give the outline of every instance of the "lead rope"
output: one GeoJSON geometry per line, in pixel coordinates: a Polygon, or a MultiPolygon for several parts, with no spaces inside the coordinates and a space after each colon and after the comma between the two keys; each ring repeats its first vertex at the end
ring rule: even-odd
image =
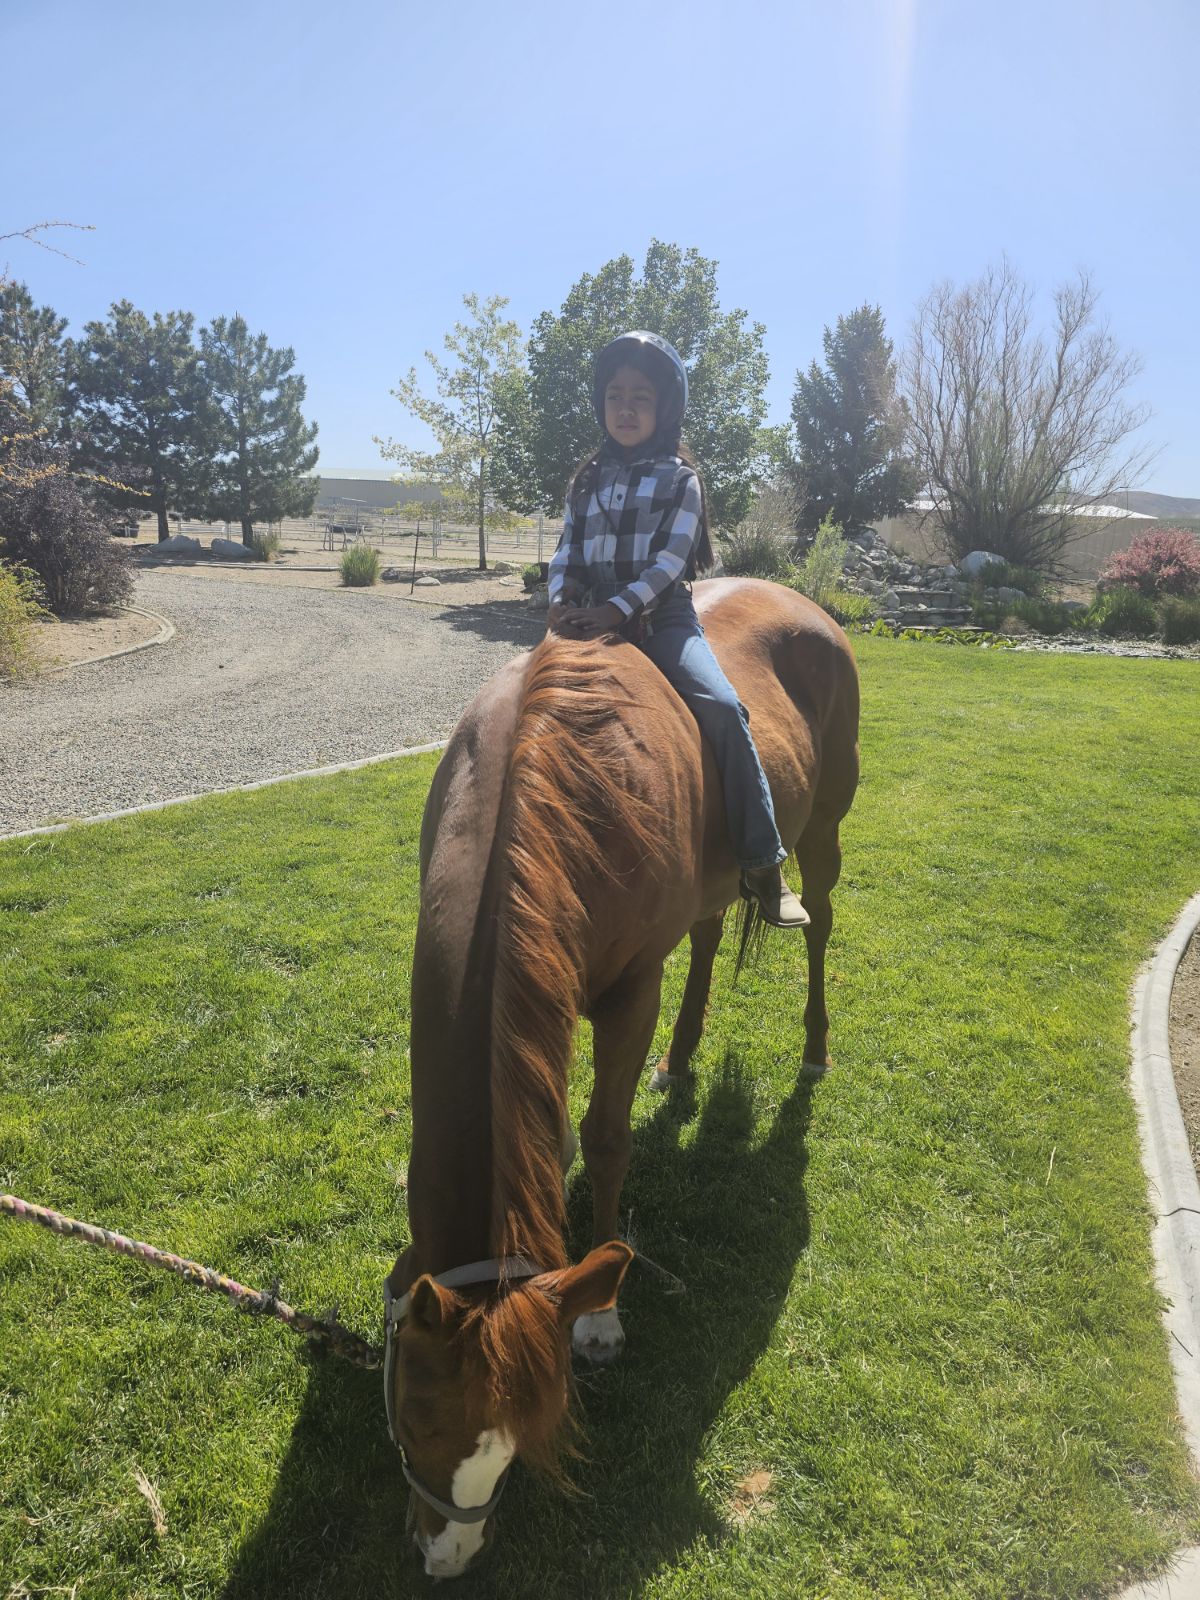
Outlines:
{"type": "Polygon", "coordinates": [[[163,1268],[208,1291],[223,1294],[248,1314],[274,1317],[299,1334],[329,1347],[336,1355],[366,1370],[377,1370],[383,1366],[383,1351],[339,1323],[333,1310],[321,1319],[297,1310],[278,1298],[276,1291],[258,1292],[208,1267],[116,1233],[24,1201],[12,1194],[0,1194],[0,1212],[19,1220],[35,1223],[63,1237],[72,1237],[163,1268]]]}

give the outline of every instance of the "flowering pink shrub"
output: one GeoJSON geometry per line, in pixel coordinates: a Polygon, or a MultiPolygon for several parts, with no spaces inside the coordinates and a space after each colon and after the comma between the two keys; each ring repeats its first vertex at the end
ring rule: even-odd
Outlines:
{"type": "Polygon", "coordinates": [[[1101,589],[1119,586],[1133,588],[1150,597],[1165,595],[1189,596],[1200,592],[1200,540],[1185,528],[1167,527],[1152,530],[1134,539],[1128,549],[1112,556],[1100,574],[1098,584],[1101,589]]]}

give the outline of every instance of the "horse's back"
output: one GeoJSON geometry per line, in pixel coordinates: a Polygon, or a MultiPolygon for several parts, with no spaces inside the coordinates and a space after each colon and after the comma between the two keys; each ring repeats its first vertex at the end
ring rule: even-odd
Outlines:
{"type": "Polygon", "coordinates": [[[811,600],[783,586],[755,579],[709,579],[695,586],[695,605],[710,645],[748,711],[752,732],[771,786],[781,836],[789,846],[795,842],[816,804],[840,815],[848,809],[856,787],[859,696],[857,668],[848,639],[836,621],[811,600]]]}

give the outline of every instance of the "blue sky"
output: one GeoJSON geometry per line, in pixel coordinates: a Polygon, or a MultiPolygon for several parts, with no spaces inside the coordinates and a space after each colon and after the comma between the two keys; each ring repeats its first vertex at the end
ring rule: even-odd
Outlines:
{"type": "Polygon", "coordinates": [[[200,321],[235,310],[297,355],[327,468],[374,465],[373,433],[421,441],[388,391],[458,317],[463,291],[506,294],[520,323],[560,304],[576,277],[659,236],[718,259],[721,302],[766,323],[772,421],[786,419],[795,370],[819,354],[822,326],[867,300],[881,305],[896,342],[934,280],[971,278],[1003,252],[1044,292],[1082,265],[1093,271],[1113,333],[1146,363],[1135,396],[1154,408],[1146,438],[1163,448],[1143,487],[1200,496],[1199,124],[1196,113],[1200,7],[1195,0],[873,0],[599,5],[385,4],[369,0],[207,0],[203,6],[129,0],[0,0],[7,157],[0,193],[0,234],[49,217],[94,224],[95,233],[60,237],[82,267],[16,241],[0,247],[0,262],[79,328],[123,296],[146,310],[191,309],[200,321]]]}

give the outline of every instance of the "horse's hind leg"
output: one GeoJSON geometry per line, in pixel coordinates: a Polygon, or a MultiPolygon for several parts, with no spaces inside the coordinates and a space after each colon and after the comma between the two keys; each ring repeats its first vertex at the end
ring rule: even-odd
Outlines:
{"type": "Polygon", "coordinates": [[[650,1086],[654,1090],[665,1091],[674,1085],[690,1083],[692,1076],[692,1057],[702,1036],[714,961],[723,931],[724,911],[694,924],[690,932],[691,956],[684,994],[674,1031],[666,1065],[655,1070],[650,1086]]]}
{"type": "Polygon", "coordinates": [[[803,886],[802,901],[811,921],[804,929],[808,958],[808,993],[804,1016],[806,1040],[803,1061],[808,1067],[826,1067],[832,1064],[828,1051],[829,1020],[825,1000],[824,968],[826,947],[832,927],[831,892],[840,875],[841,857],[837,817],[824,816],[815,810],[795,848],[803,886]]]}
{"type": "MultiPolygon", "coordinates": [[[[580,1125],[582,1155],[593,1187],[593,1246],[602,1245],[617,1235],[620,1194],[631,1152],[630,1110],[659,1014],[662,965],[647,971],[626,974],[592,1007],[594,1082],[589,1108],[580,1125]]],[[[618,1356],[625,1340],[615,1306],[577,1319],[571,1332],[575,1352],[594,1362],[609,1362],[618,1356]]]]}

